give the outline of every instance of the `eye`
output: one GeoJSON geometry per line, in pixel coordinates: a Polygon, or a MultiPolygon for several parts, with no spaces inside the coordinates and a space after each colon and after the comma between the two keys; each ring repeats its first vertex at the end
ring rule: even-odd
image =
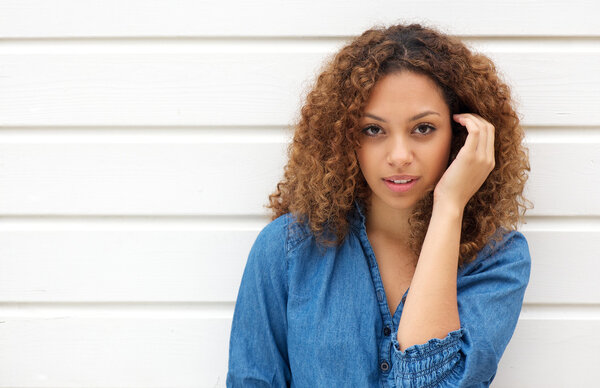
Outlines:
{"type": "Polygon", "coordinates": [[[414,131],[422,135],[427,135],[436,130],[437,129],[433,126],[429,124],[421,124],[417,126],[414,131]]]}
{"type": "Polygon", "coordinates": [[[369,125],[363,129],[362,132],[368,136],[375,136],[378,134],[377,131],[381,131],[382,130],[380,127],[373,125],[369,125]]]}

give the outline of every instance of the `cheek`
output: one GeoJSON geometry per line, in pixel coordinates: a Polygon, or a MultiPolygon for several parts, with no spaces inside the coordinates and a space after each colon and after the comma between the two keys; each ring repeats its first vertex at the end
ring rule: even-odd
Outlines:
{"type": "Polygon", "coordinates": [[[369,158],[368,147],[362,146],[364,147],[362,147],[356,151],[357,160],[359,164],[360,169],[364,172],[365,169],[368,168],[369,162],[369,158]]]}
{"type": "Polygon", "coordinates": [[[448,162],[450,150],[450,145],[448,139],[445,137],[440,137],[431,142],[420,147],[417,151],[421,158],[422,167],[436,175],[443,173],[448,166],[448,162]]]}
{"type": "Polygon", "coordinates": [[[446,141],[439,145],[436,154],[435,152],[436,157],[434,162],[437,169],[440,170],[440,177],[447,168],[449,164],[449,160],[451,148],[450,140],[446,141]]]}
{"type": "Polygon", "coordinates": [[[374,176],[379,175],[376,173],[377,165],[372,151],[369,147],[365,147],[356,152],[358,164],[363,177],[367,182],[371,182],[374,176]]]}

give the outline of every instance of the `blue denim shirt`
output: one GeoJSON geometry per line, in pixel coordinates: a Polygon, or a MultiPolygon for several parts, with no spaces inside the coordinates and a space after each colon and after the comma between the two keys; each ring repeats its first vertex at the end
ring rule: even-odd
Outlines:
{"type": "Polygon", "coordinates": [[[530,257],[527,242],[519,231],[506,232],[501,242],[484,248],[474,261],[459,268],[457,279],[457,296],[461,328],[440,339],[436,338],[400,351],[396,337],[407,291],[394,314],[390,313],[381,277],[374,254],[366,233],[364,212],[357,204],[350,218],[350,231],[342,245],[320,250],[306,224],[295,223],[292,215],[286,214],[269,223],[259,234],[249,254],[235,307],[230,339],[227,387],[487,387],[494,378],[499,361],[513,333],[518,320],[530,272],[530,257]]]}

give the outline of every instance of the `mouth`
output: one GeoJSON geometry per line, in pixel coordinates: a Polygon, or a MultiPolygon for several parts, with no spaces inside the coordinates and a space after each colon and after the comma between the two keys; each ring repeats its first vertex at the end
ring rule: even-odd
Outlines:
{"type": "Polygon", "coordinates": [[[385,184],[391,191],[396,192],[405,192],[409,190],[416,184],[419,179],[418,177],[395,177],[391,178],[382,178],[385,184]]]}
{"type": "Polygon", "coordinates": [[[386,181],[391,182],[395,184],[405,184],[413,181],[415,179],[396,179],[398,180],[390,179],[385,179],[386,181]]]}

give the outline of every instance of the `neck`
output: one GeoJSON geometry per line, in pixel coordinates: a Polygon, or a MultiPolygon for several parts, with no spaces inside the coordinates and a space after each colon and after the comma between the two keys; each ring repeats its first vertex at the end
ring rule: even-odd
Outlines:
{"type": "Polygon", "coordinates": [[[410,230],[408,224],[408,219],[413,209],[393,209],[383,203],[379,202],[376,198],[372,198],[371,203],[368,209],[366,217],[366,227],[368,236],[376,236],[390,240],[399,243],[407,243],[410,230]]]}

